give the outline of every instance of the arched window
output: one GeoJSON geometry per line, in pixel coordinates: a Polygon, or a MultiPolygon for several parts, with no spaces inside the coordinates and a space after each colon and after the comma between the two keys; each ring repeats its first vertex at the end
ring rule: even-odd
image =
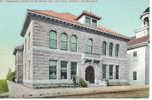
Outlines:
{"type": "Polygon", "coordinates": [[[93,47],[93,41],[94,40],[90,39],[88,41],[88,53],[92,53],[93,47]]]}
{"type": "Polygon", "coordinates": [[[66,33],[62,33],[61,36],[61,42],[60,46],[61,50],[67,50],[68,44],[68,39],[66,33]]]}
{"type": "Polygon", "coordinates": [[[112,56],[113,50],[113,43],[110,43],[109,48],[109,56],[112,56]]]}
{"type": "Polygon", "coordinates": [[[144,25],[150,26],[149,25],[149,20],[147,16],[144,20],[144,25]]]}
{"type": "Polygon", "coordinates": [[[49,36],[50,40],[50,44],[49,42],[50,45],[50,48],[55,49],[57,48],[57,35],[55,31],[50,31],[50,38],[49,36]]]}
{"type": "Polygon", "coordinates": [[[116,44],[115,51],[115,56],[119,56],[119,44],[116,44]]]}
{"type": "Polygon", "coordinates": [[[106,53],[106,46],[107,44],[104,40],[102,46],[103,50],[102,48],[102,53],[105,57],[106,53]]]}
{"type": "Polygon", "coordinates": [[[71,51],[76,52],[77,50],[77,37],[73,35],[71,37],[71,51]]]}

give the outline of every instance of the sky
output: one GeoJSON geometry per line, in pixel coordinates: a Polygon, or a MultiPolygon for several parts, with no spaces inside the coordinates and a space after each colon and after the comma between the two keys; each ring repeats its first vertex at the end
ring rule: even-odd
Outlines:
{"type": "MultiPolygon", "coordinates": [[[[97,2],[91,3],[69,3],[71,2],[65,3],[58,3],[52,2],[42,3],[23,3],[19,2],[15,3],[10,2],[6,2],[6,0],[0,0],[0,11],[0,79],[4,79],[10,67],[13,71],[15,67],[15,58],[12,53],[15,47],[23,43],[23,37],[19,36],[25,19],[27,9],[35,9],[48,10],[52,10],[58,12],[67,12],[71,13],[75,15],[79,15],[82,11],[82,10],[86,10],[90,11],[98,16],[101,16],[102,18],[100,22],[100,24],[107,28],[126,35],[131,36],[135,35],[134,30],[140,28],[141,24],[141,22],[139,18],[143,11],[148,7],[149,7],[149,0],[97,0],[97,2]]],[[[17,0],[20,1],[22,0],[17,0]]]]}

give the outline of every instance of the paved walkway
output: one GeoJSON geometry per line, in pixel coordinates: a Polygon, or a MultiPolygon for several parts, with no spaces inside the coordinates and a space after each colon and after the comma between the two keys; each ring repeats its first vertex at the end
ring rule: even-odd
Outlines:
{"type": "Polygon", "coordinates": [[[57,97],[71,95],[82,95],[96,93],[109,93],[113,92],[128,91],[139,90],[144,89],[150,87],[148,86],[116,86],[104,87],[100,87],[84,88],[68,88],[52,89],[34,89],[28,88],[20,84],[13,83],[8,81],[9,91],[9,97],[22,98],[26,97],[27,98],[31,98],[48,97],[57,97]]]}
{"type": "Polygon", "coordinates": [[[0,94],[0,98],[7,98],[9,94],[8,92],[6,93],[4,93],[0,94]]]}

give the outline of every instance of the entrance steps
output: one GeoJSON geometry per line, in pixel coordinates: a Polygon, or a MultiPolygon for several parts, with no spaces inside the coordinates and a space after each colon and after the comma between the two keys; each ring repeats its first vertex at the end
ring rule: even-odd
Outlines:
{"type": "Polygon", "coordinates": [[[97,83],[88,83],[88,87],[103,87],[107,86],[107,82],[103,81],[101,81],[97,83]]]}

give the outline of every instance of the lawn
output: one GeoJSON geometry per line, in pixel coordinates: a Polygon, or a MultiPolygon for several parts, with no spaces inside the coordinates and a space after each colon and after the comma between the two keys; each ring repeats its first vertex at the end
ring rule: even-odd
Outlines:
{"type": "Polygon", "coordinates": [[[5,80],[0,80],[0,94],[3,93],[8,92],[8,88],[7,81],[5,80]]]}

